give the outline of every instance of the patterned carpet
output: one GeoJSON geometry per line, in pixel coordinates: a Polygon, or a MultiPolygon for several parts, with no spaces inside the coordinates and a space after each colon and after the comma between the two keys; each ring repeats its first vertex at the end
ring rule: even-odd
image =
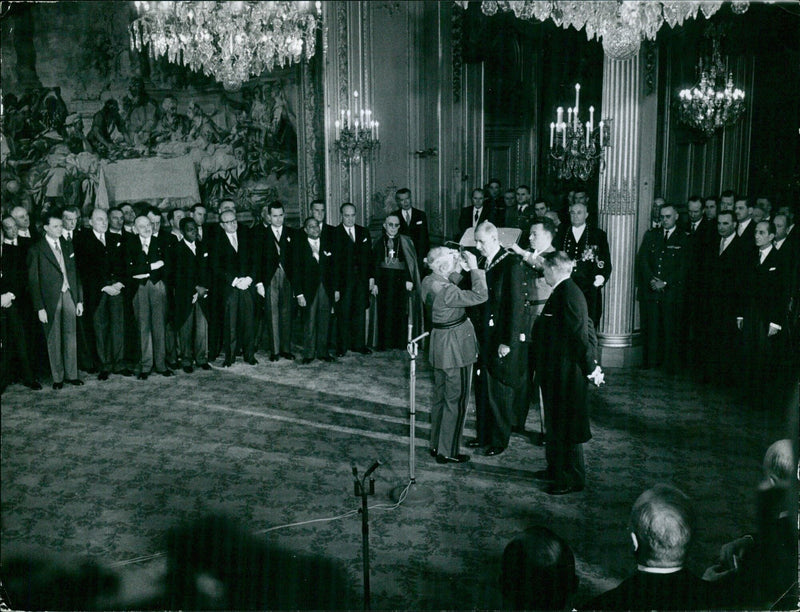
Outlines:
{"type": "MultiPolygon", "coordinates": [[[[659,481],[675,483],[695,500],[700,525],[689,567],[699,570],[712,563],[721,543],[752,529],[753,494],[764,449],[787,432],[784,414],[754,413],[730,398],[736,394],[703,388],[653,372],[609,371],[606,385],[591,392],[593,440],[585,446],[588,482],[585,492],[550,498],[533,483],[531,473],[544,466],[544,450],[515,435],[507,452],[492,458],[476,456],[465,465],[439,466],[427,455],[428,407],[432,392],[430,367],[420,357],[417,369],[417,483],[433,492],[433,503],[392,508],[388,492],[408,481],[407,411],[409,359],[405,352],[393,351],[368,356],[350,355],[333,364],[269,363],[263,354],[257,367],[238,363],[231,368],[140,381],[115,376],[103,384],[87,376],[85,387],[34,393],[16,384],[2,397],[2,545],[5,552],[23,544],[94,557],[130,574],[133,583],[157,577],[163,569],[164,532],[168,528],[211,512],[225,512],[258,533],[282,525],[345,514],[359,507],[352,486],[352,466],[362,472],[377,458],[384,463],[375,473],[375,492],[370,524],[372,606],[376,609],[474,609],[500,606],[497,582],[500,555],[507,541],[530,524],[545,524],[568,540],[575,551],[581,583],[574,604],[614,585],[634,568],[625,526],[632,501],[647,487],[659,481]]],[[[361,523],[357,514],[345,518],[269,531],[264,537],[286,548],[323,555],[343,563],[357,594],[362,586],[361,523]]],[[[531,411],[527,429],[538,431],[538,412],[531,411]]],[[[473,433],[474,419],[469,415],[467,437],[473,433]]]]}

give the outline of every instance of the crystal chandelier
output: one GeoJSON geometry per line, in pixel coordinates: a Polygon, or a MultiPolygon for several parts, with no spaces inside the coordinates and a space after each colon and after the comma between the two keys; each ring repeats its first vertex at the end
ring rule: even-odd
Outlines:
{"type": "Polygon", "coordinates": [[[602,120],[595,126],[594,119],[594,106],[589,106],[589,119],[584,126],[579,117],[580,84],[575,85],[576,96],[574,108],[568,108],[566,121],[564,121],[563,107],[558,107],[556,121],[550,123],[550,148],[549,153],[552,167],[556,173],[559,180],[569,180],[573,177],[586,182],[598,167],[601,173],[605,165],[604,150],[610,146],[610,119],[602,120]]]}
{"type": "MultiPolygon", "coordinates": [[[[642,39],[654,40],[658,31],[664,23],[672,27],[683,24],[686,19],[695,18],[699,11],[708,19],[721,8],[723,1],[674,0],[670,1],[644,0],[631,1],[605,0],[584,1],[532,0],[483,0],[480,9],[487,15],[493,15],[499,11],[512,11],[517,18],[543,21],[550,19],[558,26],[566,29],[571,26],[578,30],[584,28],[588,40],[601,39],[605,54],[614,59],[627,59],[638,53],[642,39]]],[[[749,2],[740,0],[730,4],[734,13],[741,14],[747,10],[749,2]]],[[[469,1],[456,1],[463,8],[467,8],[469,1]]]]}
{"type": "Polygon", "coordinates": [[[358,90],[353,92],[353,108],[344,109],[340,110],[341,118],[335,121],[335,134],[334,147],[343,163],[347,166],[361,164],[362,157],[367,164],[378,151],[380,147],[379,133],[380,123],[373,119],[372,110],[364,107],[359,98],[358,90]]]}
{"type": "Polygon", "coordinates": [[[699,81],[692,87],[680,91],[677,105],[680,121],[701,131],[709,138],[717,130],[733,124],[738,121],[744,111],[745,92],[734,86],[732,74],[725,71],[725,65],[721,59],[719,37],[715,35],[712,40],[713,49],[711,56],[704,59],[701,57],[698,64],[699,81]]]}
{"type": "Polygon", "coordinates": [[[317,28],[320,24],[320,3],[305,2],[273,1],[258,2],[232,1],[228,2],[172,1],[135,1],[139,16],[129,27],[132,48],[141,51],[148,45],[152,58],[164,56],[172,63],[180,63],[217,79],[227,89],[236,89],[246,81],[268,70],[311,58],[315,52],[317,28]]]}

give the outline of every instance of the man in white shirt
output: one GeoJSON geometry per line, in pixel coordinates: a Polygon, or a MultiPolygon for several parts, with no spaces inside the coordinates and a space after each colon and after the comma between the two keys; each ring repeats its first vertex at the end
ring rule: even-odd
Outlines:
{"type": "Polygon", "coordinates": [[[76,386],[84,384],[78,376],[76,318],[83,314],[82,289],[72,249],[66,249],[61,237],[63,229],[60,213],[51,211],[43,215],[45,237],[31,247],[28,257],[28,270],[31,298],[39,319],[44,328],[54,389],[63,389],[64,382],[76,386]]]}

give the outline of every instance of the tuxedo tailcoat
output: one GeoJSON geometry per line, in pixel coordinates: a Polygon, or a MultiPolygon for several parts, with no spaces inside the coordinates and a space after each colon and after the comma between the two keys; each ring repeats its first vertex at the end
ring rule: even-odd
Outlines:
{"type": "Polygon", "coordinates": [[[329,239],[324,243],[320,235],[318,258],[315,258],[310,241],[305,233],[296,240],[294,261],[295,265],[294,277],[296,281],[293,287],[296,296],[303,296],[307,306],[301,308],[303,316],[303,356],[308,359],[326,357],[328,353],[328,334],[331,305],[338,287],[334,264],[334,256],[329,239]]]}
{"type": "Polygon", "coordinates": [[[371,242],[368,230],[360,225],[354,225],[355,240],[351,239],[344,226],[340,224],[334,232],[335,265],[337,284],[341,292],[341,298],[335,307],[338,330],[337,346],[338,352],[343,353],[349,349],[362,349],[366,343],[366,323],[365,312],[369,305],[369,281],[372,272],[371,255],[371,242]]]}
{"type": "Polygon", "coordinates": [[[191,366],[194,360],[199,366],[208,362],[208,323],[209,311],[208,294],[201,298],[197,288],[209,289],[211,284],[210,257],[208,251],[202,243],[196,240],[194,253],[183,239],[171,246],[171,262],[168,282],[173,297],[174,329],[179,341],[181,364],[185,367],[191,366]]]}
{"type": "Polygon", "coordinates": [[[234,362],[239,348],[243,350],[245,360],[254,359],[254,326],[253,322],[254,302],[253,256],[254,252],[249,239],[251,234],[240,227],[236,232],[238,249],[234,249],[224,230],[217,232],[210,256],[212,273],[214,277],[214,283],[223,296],[223,333],[222,348],[225,354],[226,362],[234,362]],[[236,279],[246,277],[253,279],[253,284],[246,290],[235,288],[232,283],[236,279]]]}
{"type": "Polygon", "coordinates": [[[430,246],[429,228],[426,213],[419,209],[412,207],[410,222],[406,222],[402,209],[396,209],[391,214],[399,217],[400,227],[399,233],[410,237],[413,242],[420,262],[427,256],[430,246]]]}
{"type": "Polygon", "coordinates": [[[274,354],[291,352],[291,324],[294,268],[295,244],[298,236],[293,229],[284,225],[281,229],[280,240],[276,239],[275,233],[272,227],[261,224],[252,230],[255,242],[255,256],[253,276],[255,284],[263,284],[265,295],[263,302],[262,332],[260,337],[264,339],[260,345],[274,354]]]}

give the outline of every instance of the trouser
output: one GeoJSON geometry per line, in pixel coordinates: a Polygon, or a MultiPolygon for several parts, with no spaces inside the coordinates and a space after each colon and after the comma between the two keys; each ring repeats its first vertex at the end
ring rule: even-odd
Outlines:
{"type": "Polygon", "coordinates": [[[21,381],[25,383],[32,383],[36,377],[33,372],[31,361],[32,355],[29,351],[29,345],[24,324],[17,305],[13,304],[9,307],[0,309],[0,341],[2,345],[2,355],[0,359],[0,388],[4,388],[8,384],[14,381],[14,374],[18,373],[21,381]]]}
{"type": "Polygon", "coordinates": [[[503,383],[487,371],[486,376],[489,410],[490,408],[489,437],[489,446],[504,448],[508,446],[512,425],[516,419],[514,412],[514,388],[503,383]]]}
{"type": "Polygon", "coordinates": [[[263,324],[268,340],[263,348],[269,347],[270,352],[274,354],[291,352],[291,308],[292,290],[288,279],[282,267],[278,267],[269,284],[266,288],[265,307],[263,324]]]}
{"type": "Polygon", "coordinates": [[[561,488],[567,486],[583,487],[585,483],[585,469],[583,447],[581,443],[576,444],[548,439],[546,443],[546,459],[548,466],[548,470],[554,481],[556,488],[561,488]]]}
{"type": "Polygon", "coordinates": [[[320,284],[312,301],[303,310],[304,321],[303,328],[303,358],[319,358],[328,356],[327,340],[330,317],[330,301],[324,286],[320,284]]]}
{"type": "Polygon", "coordinates": [[[224,310],[223,345],[226,361],[231,362],[235,361],[238,349],[242,348],[244,360],[252,360],[254,351],[253,314],[253,298],[251,290],[243,290],[232,288],[225,301],[224,310]]]}
{"type": "Polygon", "coordinates": [[[514,411],[515,419],[512,425],[513,430],[521,432],[525,431],[525,426],[528,415],[531,402],[533,386],[532,385],[530,369],[531,358],[530,354],[531,344],[523,341],[520,345],[519,370],[522,375],[518,385],[514,390],[514,411]]]}
{"type": "Polygon", "coordinates": [[[481,446],[486,446],[490,444],[490,433],[491,411],[489,405],[487,377],[488,375],[486,365],[482,363],[479,356],[479,360],[474,367],[476,418],[476,439],[481,446]]]}
{"type": "Polygon", "coordinates": [[[454,457],[459,454],[461,438],[469,402],[472,376],[472,364],[460,368],[434,369],[434,385],[433,404],[431,412],[431,428],[430,447],[438,449],[439,454],[449,457],[454,457]]]}
{"type": "Polygon", "coordinates": [[[186,318],[180,326],[178,332],[178,337],[180,346],[181,364],[184,367],[192,366],[193,361],[200,365],[208,363],[208,322],[199,303],[195,303],[186,318]]]}
{"type": "Polygon", "coordinates": [[[76,307],[70,292],[66,291],[62,293],[52,317],[44,326],[51,372],[54,383],[62,383],[65,378],[73,380],[78,378],[77,350],[76,307]]]}
{"type": "Polygon", "coordinates": [[[368,298],[364,288],[354,284],[345,287],[342,291],[340,300],[337,305],[336,312],[338,330],[337,349],[342,353],[349,349],[362,349],[366,343],[366,320],[365,315],[368,304],[368,298]]]}
{"type": "Polygon", "coordinates": [[[124,297],[121,293],[117,296],[113,296],[103,293],[92,317],[92,322],[96,348],[100,364],[101,371],[110,372],[116,372],[123,368],[125,331],[124,324],[124,297]]]}
{"type": "Polygon", "coordinates": [[[134,314],[138,325],[141,355],[137,369],[138,373],[148,373],[155,367],[155,371],[162,372],[166,370],[165,359],[165,309],[166,293],[163,280],[154,284],[149,279],[145,284],[141,285],[136,292],[133,303],[134,314]]]}

